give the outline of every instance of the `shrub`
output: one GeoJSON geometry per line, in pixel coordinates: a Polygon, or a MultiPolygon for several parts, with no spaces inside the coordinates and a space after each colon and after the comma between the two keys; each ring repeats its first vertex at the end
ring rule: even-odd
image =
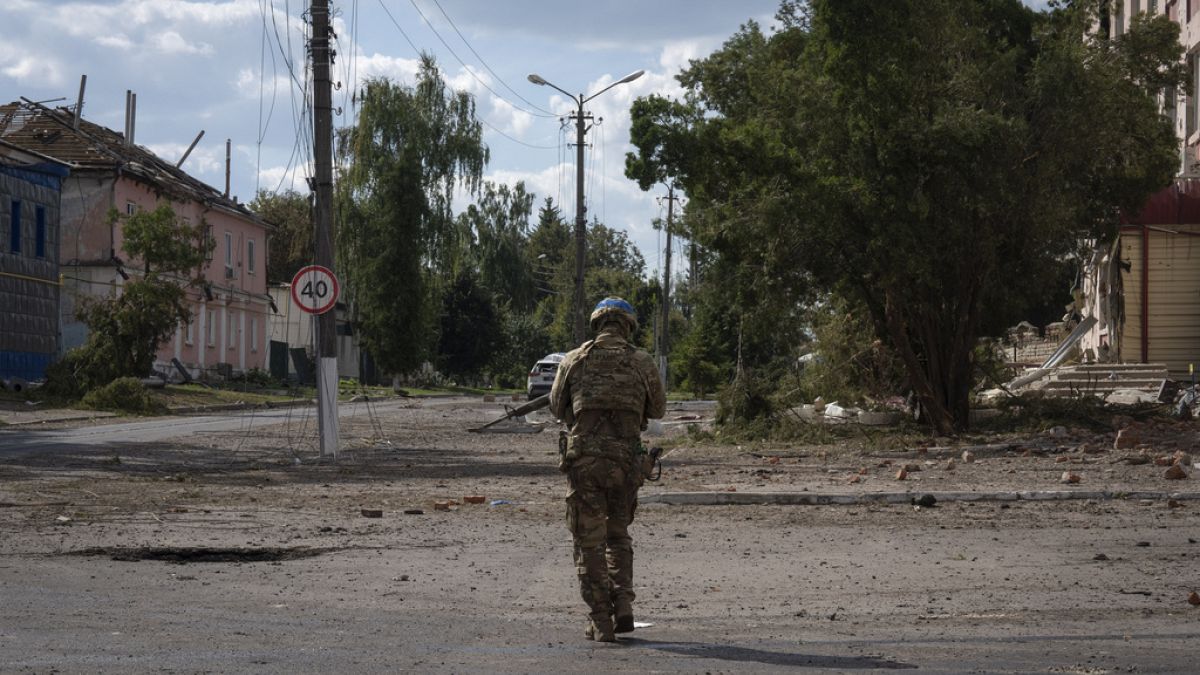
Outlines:
{"type": "Polygon", "coordinates": [[[98,410],[105,410],[135,414],[153,414],[162,412],[163,406],[152,398],[139,379],[131,377],[122,377],[89,392],[83,397],[82,402],[85,407],[98,410]]]}

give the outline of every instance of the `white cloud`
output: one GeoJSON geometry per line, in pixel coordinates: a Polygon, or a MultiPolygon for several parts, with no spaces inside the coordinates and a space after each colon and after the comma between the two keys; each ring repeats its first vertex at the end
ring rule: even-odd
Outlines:
{"type": "Polygon", "coordinates": [[[530,128],[534,119],[532,115],[516,108],[506,100],[491,96],[491,112],[485,116],[488,121],[507,133],[520,137],[530,128]]]}
{"type": "Polygon", "coordinates": [[[15,46],[0,45],[0,73],[23,84],[51,85],[56,86],[62,84],[64,80],[62,65],[55,59],[45,55],[39,55],[15,46]]]}
{"type": "Polygon", "coordinates": [[[123,33],[118,33],[111,35],[103,35],[95,37],[93,41],[100,46],[112,48],[124,51],[129,51],[134,47],[134,43],[123,33]]]}
{"type": "Polygon", "coordinates": [[[269,191],[282,191],[291,189],[307,194],[308,188],[305,177],[311,174],[311,168],[292,166],[279,165],[261,168],[258,174],[260,188],[269,191]]]}
{"type": "Polygon", "coordinates": [[[716,40],[700,39],[669,42],[662,50],[659,57],[659,63],[663,70],[672,77],[682,69],[688,67],[690,60],[707,56],[720,43],[716,40]]]}
{"type": "Polygon", "coordinates": [[[360,83],[364,80],[369,78],[386,77],[393,80],[409,83],[414,81],[420,65],[418,59],[410,59],[388,56],[377,52],[371,55],[359,54],[356,61],[356,69],[360,83]]]}
{"type": "Polygon", "coordinates": [[[275,74],[274,78],[260,82],[259,72],[251,68],[241,68],[231,84],[234,90],[244,98],[257,100],[260,93],[269,101],[271,96],[280,97],[286,97],[293,84],[289,77],[286,73],[280,74],[275,74]]]}
{"type": "Polygon", "coordinates": [[[190,43],[177,32],[168,30],[155,36],[152,41],[153,47],[164,54],[179,54],[208,55],[213,52],[212,46],[204,42],[190,43]]]}

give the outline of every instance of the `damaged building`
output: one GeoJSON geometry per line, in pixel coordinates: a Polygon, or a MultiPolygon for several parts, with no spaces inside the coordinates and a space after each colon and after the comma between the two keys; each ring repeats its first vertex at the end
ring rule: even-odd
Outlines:
{"type": "Polygon", "coordinates": [[[63,180],[69,173],[66,165],[46,156],[24,151],[0,142],[0,308],[0,378],[15,388],[19,383],[42,379],[49,364],[57,357],[60,347],[58,242],[60,201],[63,180]]]}
{"type": "MultiPolygon", "coordinates": [[[[0,105],[0,160],[11,162],[22,155],[46,158],[70,171],[61,181],[61,199],[47,205],[47,254],[43,267],[57,263],[58,271],[37,273],[63,277],[58,288],[55,353],[61,354],[86,342],[88,327],[75,317],[80,298],[118,293],[127,279],[138,275],[138,266],[123,249],[123,225],[134,213],[168,203],[182,222],[203,225],[214,247],[200,272],[203,282],[187,289],[192,321],[178,327],[173,337],[161,347],[154,366],[162,372],[172,371],[172,359],[180,361],[192,377],[227,376],[252,369],[265,369],[267,361],[269,299],[266,280],[266,256],[269,225],[236,200],[184,172],[177,163],[169,162],[133,142],[133,109],[127,96],[126,130],[120,133],[81,118],[73,108],[51,108],[26,101],[0,105]]],[[[33,302],[45,293],[28,285],[16,296],[4,295],[4,313],[33,302]]],[[[31,234],[37,226],[32,205],[21,216],[31,234]]]]}
{"type": "Polygon", "coordinates": [[[1125,218],[1116,240],[1096,250],[1085,269],[1080,302],[1082,315],[1096,318],[1096,323],[1081,336],[1079,343],[1084,359],[1104,363],[1161,363],[1174,379],[1187,379],[1190,365],[1200,359],[1200,178],[1180,178],[1170,187],[1154,195],[1139,213],[1125,218]]]}

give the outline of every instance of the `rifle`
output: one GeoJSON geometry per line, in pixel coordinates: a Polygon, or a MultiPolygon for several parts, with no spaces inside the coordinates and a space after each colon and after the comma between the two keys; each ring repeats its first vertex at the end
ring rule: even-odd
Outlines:
{"type": "MultiPolygon", "coordinates": [[[[503,416],[481,427],[468,429],[468,431],[477,433],[483,432],[493,426],[507,420],[523,416],[527,414],[543,408],[548,407],[550,399],[549,394],[546,394],[529,401],[522,405],[515,408],[509,408],[505,406],[507,412],[503,416]]],[[[541,431],[540,425],[536,430],[541,431]]]]}

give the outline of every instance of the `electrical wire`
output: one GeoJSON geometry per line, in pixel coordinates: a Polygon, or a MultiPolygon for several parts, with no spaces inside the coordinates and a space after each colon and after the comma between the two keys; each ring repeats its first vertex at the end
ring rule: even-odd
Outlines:
{"type": "MultiPolygon", "coordinates": [[[[508,100],[494,91],[475,74],[452,50],[435,30],[434,33],[459,61],[467,72],[497,97],[517,109],[540,118],[545,116],[527,111],[508,100]]],[[[406,31],[402,27],[384,3],[384,0],[376,0],[394,26],[417,55],[422,56],[426,53],[418,48],[406,31]]],[[[531,144],[517,139],[506,133],[482,117],[477,117],[477,120],[506,139],[518,144],[534,149],[554,150],[555,146],[531,144]]],[[[413,3],[414,7],[422,17],[428,23],[420,9],[413,3]]],[[[449,85],[443,76],[442,81],[449,85]]]]}
{"type": "Polygon", "coordinates": [[[476,74],[472,68],[463,60],[441,35],[425,15],[415,0],[408,0],[424,22],[428,25],[430,29],[441,43],[463,67],[466,72],[482,86],[499,99],[504,101],[515,108],[533,116],[547,118],[556,117],[556,115],[548,112],[542,113],[528,110],[507,99],[476,74]]]}
{"type": "Polygon", "coordinates": [[[496,78],[496,80],[518,98],[536,110],[545,113],[544,117],[556,117],[557,115],[536,105],[536,104],[526,99],[509,85],[489,66],[487,62],[474,48],[461,32],[457,26],[437,0],[432,0],[462,41],[480,62],[488,72],[496,78]]]}

